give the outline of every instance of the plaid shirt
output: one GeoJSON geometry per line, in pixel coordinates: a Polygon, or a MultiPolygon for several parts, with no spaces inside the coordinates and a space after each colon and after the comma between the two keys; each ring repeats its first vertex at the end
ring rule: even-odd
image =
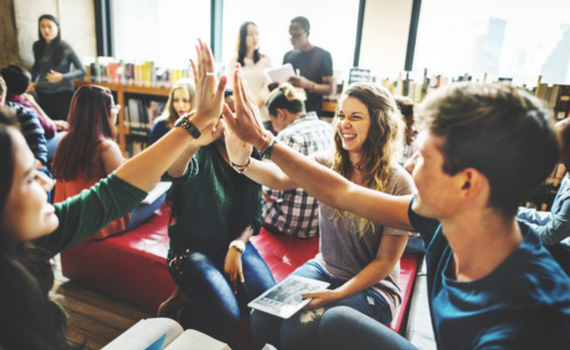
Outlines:
{"type": "MultiPolygon", "coordinates": [[[[274,227],[284,235],[307,238],[318,234],[318,201],[310,196],[303,190],[299,188],[285,191],[275,191],[264,187],[265,197],[263,208],[263,214],[264,222],[274,227]]],[[[299,116],[277,135],[278,140],[304,155],[308,155],[314,152],[326,150],[333,146],[334,136],[334,129],[330,124],[319,119],[314,112],[299,116]]]]}

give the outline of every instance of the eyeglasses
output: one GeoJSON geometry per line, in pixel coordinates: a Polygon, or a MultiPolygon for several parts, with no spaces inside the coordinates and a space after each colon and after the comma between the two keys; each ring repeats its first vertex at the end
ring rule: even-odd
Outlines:
{"type": "Polygon", "coordinates": [[[121,105],[115,104],[112,108],[111,106],[111,111],[116,114],[118,114],[121,108],[121,105]]]}

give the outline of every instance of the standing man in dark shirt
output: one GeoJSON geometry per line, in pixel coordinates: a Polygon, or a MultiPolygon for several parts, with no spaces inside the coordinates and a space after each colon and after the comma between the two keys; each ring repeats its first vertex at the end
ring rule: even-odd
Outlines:
{"type": "Polygon", "coordinates": [[[297,72],[297,76],[292,77],[288,80],[293,86],[304,89],[307,95],[307,99],[305,104],[307,112],[313,111],[320,115],[322,104],[322,96],[332,94],[333,70],[331,54],[327,51],[310,43],[308,39],[310,32],[310,24],[307,18],[300,16],[292,19],[289,28],[290,39],[294,49],[285,54],[283,60],[283,64],[290,63],[297,72]]]}

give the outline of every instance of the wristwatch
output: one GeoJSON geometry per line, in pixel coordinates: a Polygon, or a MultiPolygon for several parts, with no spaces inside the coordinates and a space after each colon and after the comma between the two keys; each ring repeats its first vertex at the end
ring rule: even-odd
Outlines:
{"type": "Polygon", "coordinates": [[[176,127],[181,127],[183,128],[190,133],[190,134],[194,139],[198,139],[201,135],[201,133],[195,125],[190,122],[188,113],[177,120],[174,125],[176,127]]]}
{"type": "Polygon", "coordinates": [[[243,253],[245,250],[246,246],[244,242],[240,240],[235,240],[230,243],[229,248],[233,248],[236,249],[239,253],[243,253]]]}

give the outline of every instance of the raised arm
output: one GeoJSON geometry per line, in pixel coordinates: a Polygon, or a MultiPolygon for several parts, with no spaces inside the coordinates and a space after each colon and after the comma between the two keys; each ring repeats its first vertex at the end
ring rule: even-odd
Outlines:
{"type": "MultiPolygon", "coordinates": [[[[252,147],[249,143],[244,142],[235,135],[231,133],[226,129],[224,133],[227,152],[231,162],[236,165],[236,169],[241,169],[242,173],[253,181],[269,188],[276,190],[289,190],[299,187],[295,182],[276,165],[271,162],[260,161],[251,157],[252,147]]],[[[224,119],[235,118],[227,105],[224,108],[224,119]]]]}
{"type": "Polygon", "coordinates": [[[236,105],[236,118],[226,118],[226,123],[234,134],[244,141],[249,143],[262,152],[270,152],[271,159],[297,184],[318,200],[341,210],[345,210],[366,218],[383,225],[408,230],[412,230],[408,217],[408,207],[412,196],[394,196],[362,187],[354,184],[333,171],[307,159],[303,156],[286,146],[279,143],[272,143],[273,137],[264,129],[255,104],[247,91],[241,69],[237,69],[234,79],[234,90],[236,105]]]}
{"type": "Polygon", "coordinates": [[[201,146],[212,142],[213,131],[218,124],[221,113],[224,90],[227,78],[223,75],[217,83],[214,73],[214,63],[211,51],[206,44],[200,41],[196,48],[198,53],[198,65],[196,71],[197,76],[196,95],[196,111],[187,118],[189,122],[200,131],[201,135],[196,138],[191,135],[189,131],[182,127],[176,127],[154,144],[125,163],[116,171],[116,175],[120,178],[143,190],[147,191],[153,188],[160,178],[182,154],[190,149],[197,149],[201,146]]]}

